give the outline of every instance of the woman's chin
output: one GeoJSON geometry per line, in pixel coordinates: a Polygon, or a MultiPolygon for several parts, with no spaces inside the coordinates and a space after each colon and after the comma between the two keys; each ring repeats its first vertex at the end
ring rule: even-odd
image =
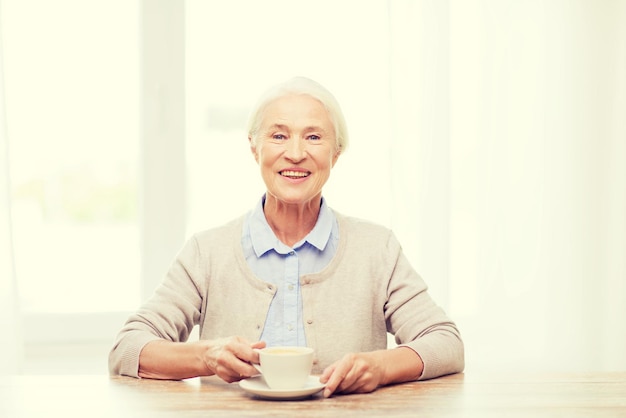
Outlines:
{"type": "MultiPolygon", "coordinates": [[[[278,194],[271,194],[278,204],[285,205],[293,206],[306,205],[312,202],[319,202],[321,196],[321,192],[315,195],[305,194],[297,193],[299,194],[287,193],[280,193],[278,194]]],[[[270,194],[268,192],[268,197],[270,194]]]]}

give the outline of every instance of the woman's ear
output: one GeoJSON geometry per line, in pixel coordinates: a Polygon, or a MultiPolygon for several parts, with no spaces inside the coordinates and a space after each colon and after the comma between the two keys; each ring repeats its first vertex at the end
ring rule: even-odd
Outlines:
{"type": "Polygon", "coordinates": [[[337,150],[334,155],[332,159],[331,169],[332,168],[333,168],[336,163],[338,159],[341,154],[341,149],[337,149],[337,150]]]}
{"type": "Polygon", "coordinates": [[[257,148],[254,141],[251,136],[248,136],[248,139],[250,147],[251,153],[252,153],[254,157],[256,162],[258,163],[259,161],[258,155],[257,148]]]}

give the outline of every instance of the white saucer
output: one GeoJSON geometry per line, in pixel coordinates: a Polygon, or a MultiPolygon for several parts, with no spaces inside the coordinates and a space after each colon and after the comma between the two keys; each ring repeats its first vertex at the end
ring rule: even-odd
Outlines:
{"type": "Polygon", "coordinates": [[[306,398],[322,390],[326,385],[319,382],[319,376],[309,376],[308,380],[303,388],[290,390],[276,390],[269,388],[261,376],[260,375],[239,381],[239,384],[241,388],[248,392],[263,398],[279,400],[293,400],[306,398]]]}

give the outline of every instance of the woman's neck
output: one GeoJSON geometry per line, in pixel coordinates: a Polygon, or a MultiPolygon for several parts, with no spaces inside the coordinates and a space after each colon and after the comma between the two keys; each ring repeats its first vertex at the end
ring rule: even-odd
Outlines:
{"type": "Polygon", "coordinates": [[[305,237],[314,227],[317,221],[321,204],[321,195],[317,196],[309,201],[301,204],[287,204],[278,200],[274,197],[267,195],[263,209],[267,221],[277,238],[285,244],[291,247],[305,237]]]}

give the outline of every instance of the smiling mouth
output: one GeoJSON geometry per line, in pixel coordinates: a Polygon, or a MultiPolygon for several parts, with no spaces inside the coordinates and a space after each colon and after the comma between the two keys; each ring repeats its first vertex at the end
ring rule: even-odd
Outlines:
{"type": "Polygon", "coordinates": [[[288,178],[295,179],[303,178],[308,177],[311,173],[308,171],[299,171],[285,170],[279,172],[280,175],[288,178]]]}

